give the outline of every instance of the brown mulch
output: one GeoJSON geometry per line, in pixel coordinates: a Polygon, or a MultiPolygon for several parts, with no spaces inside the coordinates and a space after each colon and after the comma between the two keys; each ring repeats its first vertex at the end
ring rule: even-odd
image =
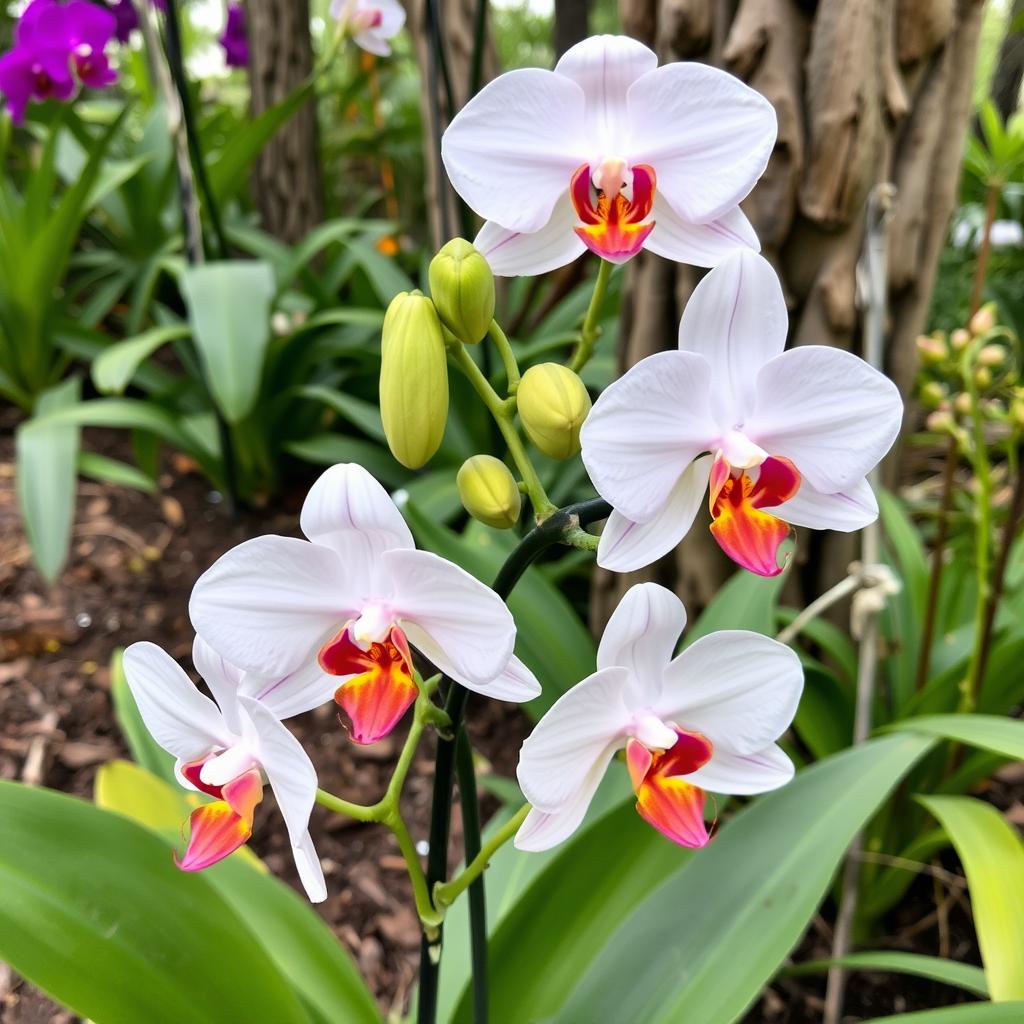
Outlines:
{"type": "MultiPolygon", "coordinates": [[[[264,532],[296,534],[304,483],[284,497],[281,511],[228,517],[222,500],[186,462],[169,457],[157,497],[86,481],[81,482],[70,561],[58,584],[50,589],[33,569],[18,514],[13,475],[13,417],[0,411],[0,778],[21,780],[90,798],[97,766],[127,753],[111,710],[109,661],[114,650],[141,639],[156,641],[188,667],[192,636],[186,605],[195,578],[231,545],[264,532]]],[[[330,896],[318,909],[354,959],[385,1012],[404,1009],[416,975],[419,936],[404,866],[392,836],[382,827],[344,821],[316,808],[311,828],[325,869],[330,896]]],[[[290,722],[310,753],[325,788],[346,798],[368,803],[384,790],[402,735],[365,748],[350,743],[331,705],[290,722]]],[[[979,962],[975,937],[963,893],[952,891],[936,915],[934,881],[921,877],[889,924],[895,938],[877,945],[979,962]]],[[[846,1020],[852,1022],[907,1010],[946,1005],[966,998],[956,990],[918,978],[856,973],[849,982],[846,1020]]],[[[513,776],[517,750],[529,727],[524,715],[509,705],[479,701],[472,704],[470,728],[474,746],[499,775],[513,776]]],[[[821,1020],[824,977],[780,978],[760,997],[744,1024],[810,1024],[821,1020]]],[[[5,1024],[72,1024],[75,1019],[0,963],[0,1020],[5,1024]]],[[[274,873],[299,887],[285,835],[271,800],[260,808],[252,846],[274,873]]],[[[418,754],[406,788],[405,811],[415,841],[426,840],[433,754],[428,742],[418,754]]],[[[829,955],[830,926],[819,916],[793,958],[800,961],[829,955]]],[[[123,436],[88,430],[86,446],[115,457],[129,458],[123,436]]],[[[1020,779],[998,803],[1020,810],[1020,779]]],[[[459,831],[457,803],[453,831],[459,831]]],[[[948,870],[960,871],[954,857],[948,870]]]]}

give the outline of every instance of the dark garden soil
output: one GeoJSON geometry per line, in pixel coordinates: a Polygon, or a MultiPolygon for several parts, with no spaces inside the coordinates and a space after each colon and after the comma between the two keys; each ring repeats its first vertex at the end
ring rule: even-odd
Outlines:
{"type": "MultiPolygon", "coordinates": [[[[186,603],[195,578],[231,545],[264,532],[295,534],[303,486],[286,496],[282,512],[243,513],[233,522],[207,483],[186,463],[169,457],[157,496],[90,482],[81,483],[70,561],[57,586],[48,588],[32,567],[17,510],[13,466],[13,417],[0,411],[0,776],[91,798],[97,766],[127,753],[111,711],[109,662],[114,649],[142,639],[155,641],[188,666],[192,638],[186,603]]],[[[415,977],[419,934],[402,861],[391,835],[381,827],[341,821],[316,809],[312,826],[331,895],[319,910],[356,961],[385,1012],[403,1009],[415,977]]],[[[368,748],[350,743],[331,706],[291,722],[314,760],[323,787],[351,800],[370,801],[383,791],[401,739],[400,735],[368,748]]],[[[891,925],[894,936],[886,945],[977,961],[977,950],[962,888],[939,882],[940,897],[949,896],[936,913],[935,881],[921,878],[891,925]]],[[[848,1021],[959,1001],[959,993],[931,982],[859,973],[849,985],[848,1021]]],[[[481,701],[471,705],[469,720],[474,745],[500,775],[513,775],[518,748],[529,726],[514,706],[481,701]]],[[[785,979],[769,990],[747,1018],[748,1024],[809,1024],[820,1020],[823,984],[818,977],[785,979]]],[[[7,1024],[45,1024],[75,1020],[0,963],[0,1020],[7,1024]]],[[[274,873],[297,886],[293,863],[272,801],[262,803],[252,845],[274,873]]],[[[417,758],[408,784],[405,810],[415,840],[426,838],[433,754],[426,744],[417,758]]],[[[819,918],[795,959],[827,956],[829,926],[819,918]]],[[[88,448],[127,459],[123,438],[89,431],[88,448]]],[[[502,1020],[496,1007],[493,1024],[528,1024],[502,1020]]]]}

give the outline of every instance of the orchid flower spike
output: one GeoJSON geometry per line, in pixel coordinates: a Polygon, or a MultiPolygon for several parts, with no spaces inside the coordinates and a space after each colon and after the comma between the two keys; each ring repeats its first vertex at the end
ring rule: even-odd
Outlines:
{"type": "Polygon", "coordinates": [[[274,680],[246,674],[222,659],[198,636],[193,647],[193,662],[217,701],[210,700],[194,686],[180,666],[163,649],[147,641],[128,646],[123,659],[124,674],[146,726],[157,743],[177,759],[175,773],[183,786],[215,798],[197,807],[190,815],[190,837],[184,855],[175,861],[182,870],[195,871],[211,866],[241,847],[251,837],[255,807],[262,800],[264,780],[270,783],[286,825],[299,874],[311,902],[321,902],[327,897],[324,876],[307,827],[317,791],[316,772],[303,747],[280,721],[329,701],[333,683],[317,668],[274,680]]]}
{"type": "Polygon", "coordinates": [[[406,12],[399,0],[333,0],[330,10],[331,14],[336,20],[340,30],[351,35],[355,43],[364,50],[378,56],[385,57],[391,55],[391,47],[388,41],[402,29],[406,19],[406,12]]]}
{"type": "Polygon", "coordinates": [[[519,850],[540,851],[561,843],[578,828],[614,754],[623,748],[640,816],[681,847],[703,847],[710,840],[703,816],[707,791],[744,796],[778,788],[793,778],[793,764],[775,742],[791,723],[801,696],[804,675],[797,654],[781,643],[748,631],[720,631],[700,638],[673,660],[672,655],[686,619],[683,605],[672,592],[652,582],[631,587],[613,614],[598,646],[597,671],[567,692],[550,709],[523,744],[518,769],[519,784],[532,807],[514,841],[519,850]]]}
{"type": "Polygon", "coordinates": [[[581,432],[582,458],[598,492],[614,507],[597,549],[599,565],[622,573],[648,565],[675,547],[690,529],[710,480],[711,532],[725,552],[742,567],[763,576],[781,573],[777,552],[792,525],[849,532],[875,521],[879,507],[865,475],[884,457],[899,433],[903,405],[898,389],[888,378],[849,352],[822,346],[800,346],[785,352],[788,318],[781,286],[770,264],[752,251],[733,254],[701,281],[687,304],[679,328],[679,350],[658,353],[640,361],[598,398],[581,432]]]}
{"type": "Polygon", "coordinates": [[[610,262],[623,263],[644,247],[669,259],[700,266],[713,266],[736,247],[759,248],[757,237],[738,205],[763,173],[776,140],[776,116],[769,101],[728,73],[697,63],[672,63],[659,68],[656,53],[631,38],[605,35],[588,38],[565,52],[553,70],[517,69],[499,76],[471,99],[446,130],[442,142],[442,157],[452,185],[472,209],[488,221],[474,242],[498,275],[534,275],[565,265],[589,249],[610,262]]]}
{"type": "Polygon", "coordinates": [[[220,558],[196,583],[189,610],[197,632],[229,661],[264,677],[286,676],[317,663],[337,680],[335,699],[350,717],[353,740],[369,744],[388,734],[417,696],[410,645],[420,651],[436,668],[463,685],[486,696],[517,702],[530,700],[541,692],[535,677],[512,655],[516,629],[510,612],[494,592],[459,567],[433,553],[417,551],[403,517],[380,484],[357,464],[339,464],[327,470],[312,487],[302,508],[300,525],[309,541],[269,535],[244,542],[220,558]]]}

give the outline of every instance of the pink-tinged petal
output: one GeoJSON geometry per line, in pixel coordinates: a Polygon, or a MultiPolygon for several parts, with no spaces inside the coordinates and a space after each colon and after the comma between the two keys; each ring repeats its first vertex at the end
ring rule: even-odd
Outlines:
{"type": "Polygon", "coordinates": [[[570,192],[574,208],[583,225],[574,227],[575,233],[587,248],[606,261],[616,264],[624,263],[638,253],[654,228],[654,222],[648,219],[653,202],[655,189],[655,174],[649,166],[639,164],[633,168],[632,198],[627,198],[623,192],[606,193],[599,190],[592,196],[591,165],[583,164],[573,175],[570,192]]]}
{"type": "Polygon", "coordinates": [[[661,192],[682,220],[702,224],[717,219],[736,206],[751,190],[764,171],[776,140],[776,115],[768,100],[726,72],[698,63],[672,63],[645,74],[630,87],[627,100],[631,131],[627,156],[630,163],[649,163],[657,172],[661,192]]]}
{"type": "Polygon", "coordinates": [[[683,220],[660,194],[655,196],[652,212],[655,228],[645,243],[646,249],[673,261],[700,267],[715,267],[737,251],[748,250],[758,252],[760,245],[756,232],[738,205],[714,220],[703,224],[694,224],[683,220]]]}
{"type": "Polygon", "coordinates": [[[162,649],[149,641],[131,644],[124,652],[123,665],[125,677],[147,729],[160,746],[184,762],[190,762],[205,756],[213,749],[229,745],[232,740],[231,731],[216,705],[196,688],[182,668],[162,649]]]}
{"type": "Polygon", "coordinates": [[[712,456],[706,455],[695,460],[683,473],[671,491],[665,505],[652,519],[645,523],[632,522],[617,511],[613,511],[601,535],[597,553],[597,562],[603,568],[617,572],[630,572],[651,564],[665,555],[678,545],[691,527],[708,486],[708,471],[712,464],[712,456]]]}
{"type": "Polygon", "coordinates": [[[598,669],[620,666],[629,670],[636,690],[632,693],[634,707],[644,707],[656,700],[661,691],[663,674],[672,658],[686,621],[685,609],[679,598],[671,591],[655,583],[643,583],[630,587],[607,622],[597,653],[598,669]]]}
{"type": "Polygon", "coordinates": [[[192,775],[187,776],[199,789],[219,797],[221,788],[254,767],[257,761],[252,750],[244,743],[235,743],[224,750],[205,759],[201,765],[198,784],[192,775]]]}
{"type": "Polygon", "coordinates": [[[634,522],[645,523],[655,518],[664,507],[685,469],[700,455],[710,448],[719,431],[710,411],[711,367],[702,356],[680,352],[663,352],[644,358],[599,396],[581,430],[582,457],[595,488],[621,515],[634,522]]]}
{"type": "Polygon", "coordinates": [[[782,749],[773,744],[763,750],[750,754],[738,754],[716,747],[710,761],[687,778],[690,783],[710,792],[734,795],[750,795],[770,791],[788,783],[793,778],[794,770],[792,762],[782,749]]]}
{"type": "Polygon", "coordinates": [[[247,672],[240,689],[240,693],[258,700],[279,719],[287,719],[306,712],[331,701],[338,684],[337,678],[325,673],[316,659],[312,659],[306,664],[285,676],[267,679],[247,672]]]}
{"type": "Polygon", "coordinates": [[[223,798],[195,809],[190,816],[190,838],[184,855],[176,860],[177,866],[184,871],[202,870],[223,859],[241,847],[251,835],[254,810],[262,797],[262,784],[258,770],[251,770],[223,787],[223,798]]]}
{"type": "Polygon", "coordinates": [[[679,349],[700,353],[712,367],[713,405],[716,417],[725,432],[745,422],[755,407],[757,374],[763,365],[784,351],[788,329],[788,313],[778,277],[767,260],[749,250],[734,253],[702,279],[688,301],[680,321],[679,349]]]}
{"type": "Polygon", "coordinates": [[[515,703],[521,703],[534,699],[542,693],[541,685],[532,671],[517,657],[513,656],[504,670],[487,685],[487,694],[490,698],[509,701],[515,703]]]}
{"type": "Polygon", "coordinates": [[[405,24],[406,18],[406,11],[400,0],[373,0],[373,6],[380,15],[380,23],[377,28],[378,33],[385,38],[390,38],[397,34],[405,24]]]}
{"type": "Polygon", "coordinates": [[[249,718],[256,734],[260,762],[276,799],[293,846],[299,846],[308,835],[309,820],[315,800],[317,781],[315,769],[301,744],[269,710],[257,701],[243,696],[240,700],[245,713],[249,718]]]}
{"type": "Polygon", "coordinates": [[[799,475],[788,459],[768,458],[760,467],[756,482],[745,472],[724,478],[719,489],[711,488],[712,515],[711,532],[726,554],[741,566],[756,574],[769,577],[778,575],[786,566],[778,564],[778,550],[789,534],[789,524],[763,511],[762,506],[779,506],[794,496],[800,485],[799,475]]]}
{"type": "Polygon", "coordinates": [[[474,246],[484,254],[494,274],[501,276],[535,276],[558,268],[572,262],[586,251],[586,247],[574,232],[578,219],[566,190],[565,197],[556,203],[549,221],[537,231],[526,233],[509,230],[492,221],[485,223],[474,241],[474,246]]]}
{"type": "Polygon", "coordinates": [[[211,692],[228,726],[234,734],[240,731],[237,709],[237,698],[244,674],[241,670],[226,661],[201,637],[197,634],[194,640],[192,655],[194,667],[211,692]]]}
{"type": "Polygon", "coordinates": [[[585,136],[585,100],[582,88],[566,76],[539,69],[519,69],[505,73],[485,86],[455,117],[442,138],[442,158],[453,187],[476,213],[512,231],[534,232],[547,224],[557,201],[564,195],[573,171],[588,158],[589,148],[585,136]]]}
{"type": "Polygon", "coordinates": [[[801,346],[777,356],[762,367],[756,379],[756,407],[743,428],[749,437],[764,449],[790,459],[813,488],[826,493],[841,492],[860,482],[887,452],[899,434],[904,404],[894,383],[850,352],[819,346],[801,346]]]}
{"type": "Polygon", "coordinates": [[[413,679],[411,658],[405,635],[395,627],[385,641],[373,643],[365,651],[351,639],[349,627],[345,628],[322,648],[319,657],[321,668],[337,677],[345,677],[345,681],[337,687],[334,699],[350,718],[352,739],[359,744],[370,744],[388,735],[415,700],[418,692],[413,679]]]}
{"type": "Polygon", "coordinates": [[[390,575],[394,586],[393,605],[398,622],[406,632],[410,643],[432,659],[432,650],[423,649],[421,642],[425,635],[429,646],[442,652],[448,665],[435,664],[443,671],[450,669],[454,679],[480,692],[505,669],[513,652],[516,629],[511,613],[494,591],[451,562],[430,552],[393,550],[385,553],[381,562],[390,575]]]}
{"type": "Polygon", "coordinates": [[[641,43],[627,36],[599,35],[592,36],[573,46],[560,58],[554,69],[556,73],[569,77],[582,88],[586,99],[586,135],[591,144],[590,162],[595,162],[620,150],[629,132],[626,102],[629,87],[642,75],[658,66],[657,54],[641,43]]]}
{"type": "Polygon", "coordinates": [[[628,669],[614,667],[604,669],[588,677],[562,695],[541,719],[522,746],[517,773],[520,786],[527,800],[542,811],[556,811],[572,800],[591,776],[597,764],[606,764],[612,753],[623,745],[632,714],[623,699],[631,682],[628,669]]]}
{"type": "Polygon", "coordinates": [[[316,652],[327,633],[354,616],[363,598],[355,588],[361,583],[347,575],[344,564],[332,549],[297,539],[265,535],[228,550],[196,583],[188,608],[195,630],[232,664],[265,677],[284,676],[315,660],[316,652]]]}
{"type": "Polygon", "coordinates": [[[642,743],[632,738],[628,742],[625,750],[627,767],[630,777],[632,787],[635,793],[639,790],[647,776],[654,761],[654,754],[642,743]]]}
{"type": "Polygon", "coordinates": [[[699,732],[712,741],[715,751],[754,756],[768,747],[789,727],[798,706],[803,687],[803,671],[796,652],[774,640],[748,631],[725,629],[700,638],[673,660],[666,673],[663,694],[653,710],[663,719],[676,722],[682,728],[699,732]]]}
{"type": "Polygon", "coordinates": [[[327,897],[327,890],[322,866],[308,831],[306,831],[299,843],[293,845],[292,850],[298,874],[309,899],[313,903],[323,902],[327,897]]]}
{"type": "Polygon", "coordinates": [[[795,526],[802,526],[812,529],[851,532],[858,530],[875,521],[878,516],[878,503],[869,482],[865,479],[841,492],[826,494],[816,490],[804,481],[796,494],[782,505],[769,507],[764,510],[795,526]]]}
{"type": "Polygon", "coordinates": [[[308,493],[302,508],[299,526],[310,541],[335,550],[344,559],[347,575],[371,578],[373,565],[384,551],[397,548],[410,549],[416,547],[406,522],[383,486],[359,464],[349,463],[332,466],[321,474],[308,493]]]}

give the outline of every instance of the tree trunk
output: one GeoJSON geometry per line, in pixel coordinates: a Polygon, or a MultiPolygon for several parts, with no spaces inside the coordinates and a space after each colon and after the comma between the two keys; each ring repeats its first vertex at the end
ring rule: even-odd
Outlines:
{"type": "Polygon", "coordinates": [[[991,97],[1005,122],[1018,108],[1020,101],[1021,86],[1024,75],[1024,28],[1019,23],[1024,16],[1024,0],[1014,0],[1008,20],[1007,31],[1001,46],[991,88],[991,97]]]}
{"type": "MultiPolygon", "coordinates": [[[[821,0],[817,4],[785,0],[619,0],[625,30],[655,48],[663,60],[698,59],[727,69],[765,95],[775,106],[779,124],[778,142],[764,177],[743,206],[758,233],[764,253],[780,274],[791,315],[790,344],[828,344],[858,352],[860,343],[855,271],[862,247],[866,199],[874,184],[891,180],[898,187],[889,269],[890,301],[885,370],[907,395],[916,369],[915,337],[922,331],[944,239],[955,203],[984,0],[821,0]]],[[[643,253],[633,261],[622,330],[621,370],[672,343],[683,306],[703,272],[643,253]]],[[[638,579],[654,578],[674,587],[694,610],[705,604],[734,566],[720,554],[700,520],[676,553],[640,575],[601,576],[596,587],[595,621],[601,624],[625,589],[638,579]]],[[[808,535],[802,530],[790,584],[795,600],[806,600],[842,577],[855,552],[853,538],[837,534],[808,535]]]]}
{"type": "Polygon", "coordinates": [[[589,33],[589,19],[592,0],[555,0],[554,9],[554,46],[556,58],[563,54],[574,45],[587,37],[589,33]]]}
{"type": "MultiPolygon", "coordinates": [[[[310,101],[280,128],[269,145],[265,146],[255,164],[251,182],[253,197],[259,208],[263,229],[283,242],[291,244],[303,239],[323,219],[323,193],[320,172],[318,132],[315,101],[310,101]]],[[[310,75],[313,63],[308,0],[248,0],[246,7],[250,51],[251,113],[254,118],[285,97],[310,75]]]]}

